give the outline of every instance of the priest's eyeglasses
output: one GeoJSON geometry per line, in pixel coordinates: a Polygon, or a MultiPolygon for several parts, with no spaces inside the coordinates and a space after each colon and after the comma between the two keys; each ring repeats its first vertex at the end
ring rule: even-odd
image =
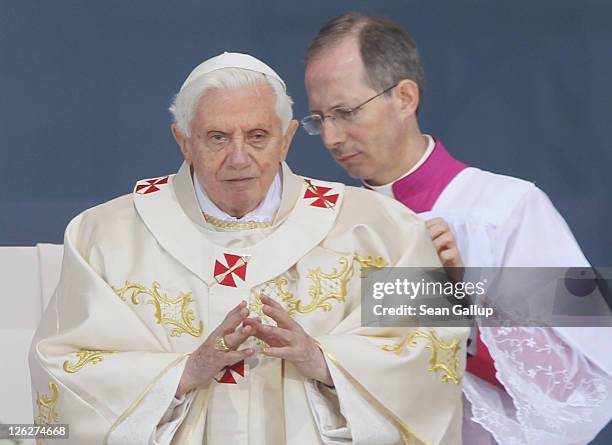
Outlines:
{"type": "Polygon", "coordinates": [[[358,111],[367,104],[391,90],[397,86],[397,83],[370,98],[353,108],[343,107],[334,108],[328,115],[318,114],[312,114],[303,118],[301,121],[302,126],[309,135],[320,135],[322,131],[324,122],[328,118],[337,125],[346,125],[355,121],[358,111]]]}

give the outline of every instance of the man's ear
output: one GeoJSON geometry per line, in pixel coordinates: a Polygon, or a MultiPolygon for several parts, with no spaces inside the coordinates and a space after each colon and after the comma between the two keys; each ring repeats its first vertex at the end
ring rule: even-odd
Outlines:
{"type": "Polygon", "coordinates": [[[418,86],[413,80],[405,79],[400,81],[394,90],[395,97],[399,100],[400,106],[400,110],[407,115],[413,115],[415,114],[420,102],[420,94],[418,86]]]}
{"type": "Polygon", "coordinates": [[[182,134],[182,133],[175,124],[171,124],[171,131],[175,140],[181,151],[183,155],[186,162],[190,165],[192,165],[192,154],[188,142],[188,138],[182,134]]]}
{"type": "Polygon", "coordinates": [[[281,161],[284,161],[286,159],[290,145],[292,141],[299,126],[299,123],[296,119],[291,120],[283,138],[284,140],[284,145],[282,151],[282,156],[281,161]]]}

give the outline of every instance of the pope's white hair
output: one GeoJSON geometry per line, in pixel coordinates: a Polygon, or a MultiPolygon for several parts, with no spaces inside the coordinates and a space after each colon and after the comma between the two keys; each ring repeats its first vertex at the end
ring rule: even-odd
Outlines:
{"type": "Polygon", "coordinates": [[[172,114],[174,123],[185,137],[190,137],[192,120],[194,116],[196,107],[203,93],[210,89],[231,89],[251,85],[266,83],[272,87],[276,96],[276,112],[281,121],[283,134],[285,133],[293,117],[292,106],[293,102],[291,98],[286,92],[282,84],[275,78],[254,71],[237,68],[223,68],[201,76],[192,81],[175,96],[169,109],[172,114]]]}

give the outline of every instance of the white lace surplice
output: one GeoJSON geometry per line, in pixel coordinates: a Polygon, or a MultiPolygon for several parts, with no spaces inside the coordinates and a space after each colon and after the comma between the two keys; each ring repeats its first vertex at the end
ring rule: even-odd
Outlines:
{"type": "MultiPolygon", "coordinates": [[[[491,433],[500,445],[536,444],[541,445],[568,445],[589,443],[612,418],[612,328],[546,328],[497,327],[480,329],[481,337],[495,361],[496,375],[505,391],[470,374],[463,376],[464,393],[472,407],[472,419],[491,433]]],[[[585,267],[589,265],[565,222],[544,193],[530,183],[468,167],[456,177],[440,196],[432,211],[420,215],[425,219],[440,216],[448,222],[457,240],[465,266],[496,267],[585,267]]],[[[482,443],[469,435],[474,428],[465,427],[464,443],[482,443]]]]}

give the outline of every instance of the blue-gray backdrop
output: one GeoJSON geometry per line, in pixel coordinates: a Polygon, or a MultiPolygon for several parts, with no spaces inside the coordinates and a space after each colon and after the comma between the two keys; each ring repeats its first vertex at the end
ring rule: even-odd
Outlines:
{"type": "MultiPolygon", "coordinates": [[[[168,103],[192,67],[204,59],[226,50],[252,53],[266,61],[286,79],[298,118],[308,112],[303,84],[302,57],[308,41],[326,20],[349,9],[387,15],[409,28],[419,45],[427,73],[427,87],[421,114],[421,129],[440,137],[454,155],[474,165],[536,182],[550,197],[566,219],[593,265],[611,265],[612,178],[609,172],[612,158],[607,132],[612,122],[612,2],[604,0],[428,1],[209,1],[18,1],[0,0],[0,245],[31,245],[37,242],[61,242],[65,224],[79,211],[131,190],[136,179],[174,172],[182,159],[169,132],[168,103]]],[[[330,159],[319,140],[299,133],[288,157],[295,170],[307,175],[351,182],[330,159]]]]}

